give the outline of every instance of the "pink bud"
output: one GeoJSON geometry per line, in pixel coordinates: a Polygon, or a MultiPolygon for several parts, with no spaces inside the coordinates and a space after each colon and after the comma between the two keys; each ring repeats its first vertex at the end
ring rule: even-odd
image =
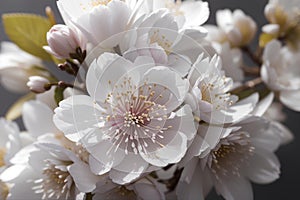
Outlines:
{"type": "Polygon", "coordinates": [[[63,25],[57,24],[59,25],[54,25],[49,31],[47,34],[47,38],[48,44],[50,46],[45,46],[44,49],[55,56],[60,59],[63,59],[70,58],[70,53],[76,53],[76,49],[80,47],[82,51],[86,50],[86,40],[83,35],[77,28],[73,27],[69,27],[65,25],[63,25]]]}
{"type": "Polygon", "coordinates": [[[33,76],[29,77],[29,82],[28,80],[27,85],[32,92],[38,93],[42,93],[46,91],[45,85],[50,84],[49,80],[43,77],[39,76],[33,76]]]}

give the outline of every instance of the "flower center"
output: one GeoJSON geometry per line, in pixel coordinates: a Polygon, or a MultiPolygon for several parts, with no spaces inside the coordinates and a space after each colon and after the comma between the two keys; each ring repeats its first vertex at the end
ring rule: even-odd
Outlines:
{"type": "Polygon", "coordinates": [[[136,125],[138,127],[142,126],[143,125],[144,125],[146,120],[149,121],[150,121],[149,114],[147,113],[142,113],[138,115],[135,113],[131,113],[133,112],[129,111],[125,113],[124,120],[124,125],[128,127],[128,128],[132,126],[130,125],[136,125]]]}
{"type": "Polygon", "coordinates": [[[107,6],[107,4],[112,0],[92,0],[86,4],[82,3],[80,3],[80,8],[81,6],[82,10],[86,11],[91,9],[100,5],[107,6]]]}
{"type": "Polygon", "coordinates": [[[55,134],[55,138],[60,141],[61,145],[65,147],[67,149],[74,153],[80,160],[88,164],[89,160],[89,154],[88,152],[81,144],[75,143],[67,139],[62,133],[57,133],[59,134],[55,134]]]}
{"type": "Polygon", "coordinates": [[[112,0],[92,0],[90,3],[92,7],[95,7],[101,5],[105,5],[105,6],[112,0]]]}
{"type": "Polygon", "coordinates": [[[132,83],[131,78],[126,77],[120,84],[115,84],[111,93],[107,95],[105,102],[105,107],[106,111],[99,119],[105,123],[101,123],[100,128],[102,128],[104,133],[109,137],[114,145],[111,150],[120,148],[124,150],[127,155],[129,151],[138,154],[138,152],[143,152],[154,151],[163,146],[172,139],[170,135],[165,139],[165,132],[174,127],[165,123],[169,115],[167,113],[167,105],[172,97],[171,92],[164,87],[153,83],[149,84],[146,80],[142,85],[138,86],[132,83]]]}
{"type": "Polygon", "coordinates": [[[165,7],[169,9],[171,13],[172,12],[175,16],[183,16],[184,14],[184,12],[180,10],[181,2],[182,4],[181,0],[176,0],[176,2],[168,0],[166,0],[165,5],[165,7]]]}
{"type": "Polygon", "coordinates": [[[202,100],[207,102],[213,105],[216,110],[226,109],[237,101],[236,97],[226,92],[226,85],[228,82],[227,78],[225,76],[221,77],[217,76],[214,76],[214,78],[205,78],[202,82],[201,80],[200,86],[202,98],[202,100]]]}
{"type": "Polygon", "coordinates": [[[5,160],[6,150],[4,148],[0,148],[0,167],[6,166],[5,165],[5,160]]]}
{"type": "MultiPolygon", "coordinates": [[[[52,164],[48,161],[46,161],[46,167],[44,168],[43,173],[46,177],[42,180],[40,185],[35,187],[36,193],[43,193],[43,199],[47,198],[51,198],[50,199],[54,197],[58,199],[61,198],[68,199],[71,195],[72,189],[71,189],[74,185],[73,181],[66,167],[69,164],[67,163],[63,165],[59,166],[52,164]]],[[[34,182],[39,184],[40,179],[34,182]]]]}
{"type": "Polygon", "coordinates": [[[158,29],[154,31],[150,37],[150,44],[152,44],[156,43],[165,50],[166,54],[168,54],[168,55],[172,52],[171,48],[172,46],[172,42],[167,39],[165,35],[161,34],[159,29],[158,29]]]}
{"type": "Polygon", "coordinates": [[[253,154],[255,148],[251,144],[248,133],[240,132],[238,133],[234,133],[226,138],[221,140],[219,145],[217,146],[215,150],[211,152],[211,162],[210,167],[212,171],[215,175],[218,180],[220,176],[235,175],[240,176],[239,172],[242,165],[246,163],[253,154]]]}

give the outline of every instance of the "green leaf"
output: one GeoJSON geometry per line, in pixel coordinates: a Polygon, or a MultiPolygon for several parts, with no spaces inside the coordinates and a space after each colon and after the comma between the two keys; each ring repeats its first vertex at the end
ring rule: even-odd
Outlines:
{"type": "Polygon", "coordinates": [[[54,98],[58,106],[60,104],[58,103],[64,99],[64,94],[63,93],[65,89],[66,88],[56,87],[55,91],[54,98]]]}
{"type": "Polygon", "coordinates": [[[12,13],[14,14],[6,14],[2,15],[3,23],[5,31],[8,36],[10,40],[17,44],[21,49],[35,56],[39,57],[44,60],[51,60],[51,56],[43,49],[43,46],[47,45],[46,34],[50,29],[51,25],[48,19],[44,17],[38,15],[28,14],[12,13]]]}
{"type": "Polygon", "coordinates": [[[14,120],[20,117],[22,112],[22,108],[25,102],[26,102],[35,98],[35,94],[31,93],[28,94],[22,97],[18,100],[11,106],[6,114],[6,119],[10,120],[14,120]]]}

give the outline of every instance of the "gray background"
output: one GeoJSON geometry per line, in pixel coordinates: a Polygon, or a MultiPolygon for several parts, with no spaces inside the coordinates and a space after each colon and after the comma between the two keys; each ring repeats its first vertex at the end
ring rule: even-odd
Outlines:
{"type": "MultiPolygon", "coordinates": [[[[290,144],[281,148],[277,153],[282,165],[282,174],[280,180],[268,185],[254,185],[255,200],[267,200],[269,199],[280,200],[284,199],[289,200],[300,199],[299,195],[300,183],[300,136],[298,132],[300,128],[300,114],[294,112],[287,109],[288,120],[284,123],[292,130],[295,136],[295,140],[290,144]]],[[[229,8],[231,9],[240,8],[250,15],[261,25],[266,23],[263,14],[264,5],[266,4],[267,0],[208,0],[212,12],[209,23],[214,23],[214,12],[219,9],[229,8]]],[[[57,17],[59,16],[55,4],[56,0],[0,0],[0,14],[12,12],[17,12],[36,13],[43,14],[45,6],[48,5],[54,9],[57,17]]],[[[0,85],[0,115],[3,116],[9,107],[19,96],[5,91],[0,85]]],[[[4,33],[2,22],[0,25],[0,41],[8,40],[4,33]]],[[[212,200],[221,199],[213,193],[208,198],[212,200]]],[[[55,68],[50,69],[55,72],[55,68]]]]}

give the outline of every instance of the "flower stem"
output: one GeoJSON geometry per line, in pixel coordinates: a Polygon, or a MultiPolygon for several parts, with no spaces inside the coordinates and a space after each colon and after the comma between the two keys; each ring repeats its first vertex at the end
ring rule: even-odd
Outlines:
{"type": "Polygon", "coordinates": [[[258,78],[248,81],[243,85],[231,91],[232,94],[239,94],[239,93],[244,91],[248,89],[252,89],[263,82],[261,77],[258,77],[258,78]]]}
{"type": "Polygon", "coordinates": [[[260,68],[258,67],[253,67],[243,66],[242,68],[246,75],[251,76],[259,76],[260,74],[260,68]]]}

